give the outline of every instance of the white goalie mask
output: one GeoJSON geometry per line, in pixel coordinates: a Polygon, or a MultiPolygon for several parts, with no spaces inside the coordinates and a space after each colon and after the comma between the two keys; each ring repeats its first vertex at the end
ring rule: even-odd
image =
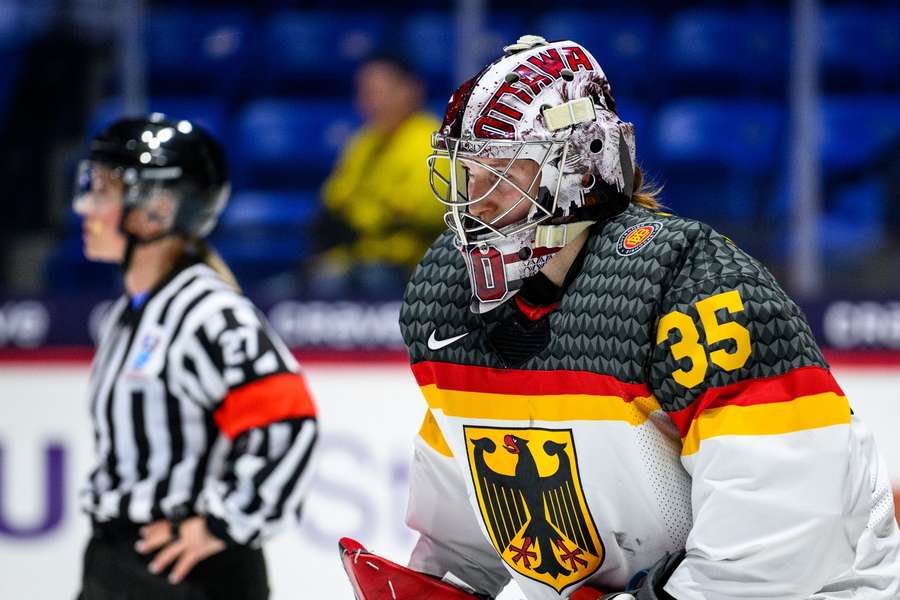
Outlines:
{"type": "Polygon", "coordinates": [[[619,120],[608,81],[594,57],[582,46],[571,41],[549,42],[537,36],[525,36],[504,49],[505,54],[459,88],[450,99],[441,129],[432,136],[432,154],[428,160],[431,186],[436,198],[446,206],[445,220],[464,255],[473,292],[472,310],[485,313],[512,297],[527,278],[536,274],[558,251],[592,224],[619,214],[630,203],[634,181],[635,149],[633,125],[619,120]],[[480,208],[500,186],[506,186],[506,198],[513,189],[513,199],[489,216],[480,208]],[[533,161],[531,181],[517,181],[509,174],[519,160],[533,161]],[[475,168],[492,178],[474,194],[469,181],[475,168]]]}

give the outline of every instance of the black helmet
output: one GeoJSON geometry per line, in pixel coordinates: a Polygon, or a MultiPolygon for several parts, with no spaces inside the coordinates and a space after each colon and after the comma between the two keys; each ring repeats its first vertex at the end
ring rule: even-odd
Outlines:
{"type": "Polygon", "coordinates": [[[90,189],[94,165],[101,165],[114,170],[124,185],[124,202],[126,209],[142,206],[147,200],[160,191],[170,192],[176,203],[174,218],[167,233],[202,238],[210,233],[224,207],[230,192],[224,149],[210,134],[197,125],[185,120],[173,121],[161,114],[155,113],[147,117],[125,118],[116,121],[96,136],[90,144],[89,159],[79,167],[79,192],[76,197],[90,189]]]}

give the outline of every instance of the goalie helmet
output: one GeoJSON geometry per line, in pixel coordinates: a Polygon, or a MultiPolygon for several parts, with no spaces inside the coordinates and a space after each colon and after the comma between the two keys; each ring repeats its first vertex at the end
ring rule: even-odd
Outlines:
{"type": "Polygon", "coordinates": [[[633,192],[635,161],[634,126],[619,119],[609,84],[599,64],[585,48],[573,41],[548,42],[539,36],[525,36],[504,49],[504,54],[460,87],[451,97],[440,129],[432,137],[432,154],[428,160],[432,192],[448,208],[444,218],[465,258],[473,292],[472,311],[487,312],[512,297],[527,278],[536,274],[558,251],[592,224],[616,216],[628,206],[633,192]],[[478,217],[478,206],[501,185],[512,186],[519,199],[490,218],[478,217]],[[510,169],[519,160],[532,160],[538,165],[530,184],[522,186],[510,178],[510,169]],[[488,190],[476,196],[470,194],[469,178],[474,169],[485,169],[493,178],[488,190]],[[527,207],[527,215],[513,223],[503,222],[509,214],[524,213],[519,207],[527,207]]]}
{"type": "MultiPolygon", "coordinates": [[[[79,164],[74,203],[85,202],[93,188],[97,167],[107,168],[122,184],[124,206],[122,224],[129,210],[138,207],[145,207],[156,194],[167,193],[174,202],[174,211],[168,218],[167,227],[156,239],[169,235],[180,235],[191,238],[203,238],[210,233],[225,205],[230,192],[224,149],[208,132],[187,120],[174,121],[157,112],[146,117],[120,119],[101,132],[91,141],[88,158],[79,164]]],[[[154,240],[136,240],[127,232],[123,231],[129,238],[130,245],[154,240]]]]}

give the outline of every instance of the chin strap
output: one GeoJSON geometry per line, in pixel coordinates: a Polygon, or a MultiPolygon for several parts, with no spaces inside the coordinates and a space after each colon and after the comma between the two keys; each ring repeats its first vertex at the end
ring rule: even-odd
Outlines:
{"type": "Polygon", "coordinates": [[[123,276],[128,270],[132,261],[135,248],[140,245],[149,244],[167,237],[181,235],[179,232],[173,229],[168,230],[146,239],[137,236],[127,231],[125,227],[125,222],[132,209],[131,207],[124,207],[118,225],[119,230],[126,239],[126,244],[124,254],[120,266],[123,276]]]}
{"type": "Polygon", "coordinates": [[[580,221],[576,222],[557,225],[541,225],[536,228],[535,237],[535,247],[562,248],[579,236],[584,231],[593,225],[596,221],[580,221]]]}

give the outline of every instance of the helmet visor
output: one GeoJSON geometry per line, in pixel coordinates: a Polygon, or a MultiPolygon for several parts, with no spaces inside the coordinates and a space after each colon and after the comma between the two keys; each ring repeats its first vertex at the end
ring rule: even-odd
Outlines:
{"type": "Polygon", "coordinates": [[[76,170],[72,202],[74,210],[93,209],[99,209],[115,203],[121,203],[124,197],[126,186],[122,178],[123,172],[121,168],[115,167],[89,160],[80,161],[76,170]]]}

